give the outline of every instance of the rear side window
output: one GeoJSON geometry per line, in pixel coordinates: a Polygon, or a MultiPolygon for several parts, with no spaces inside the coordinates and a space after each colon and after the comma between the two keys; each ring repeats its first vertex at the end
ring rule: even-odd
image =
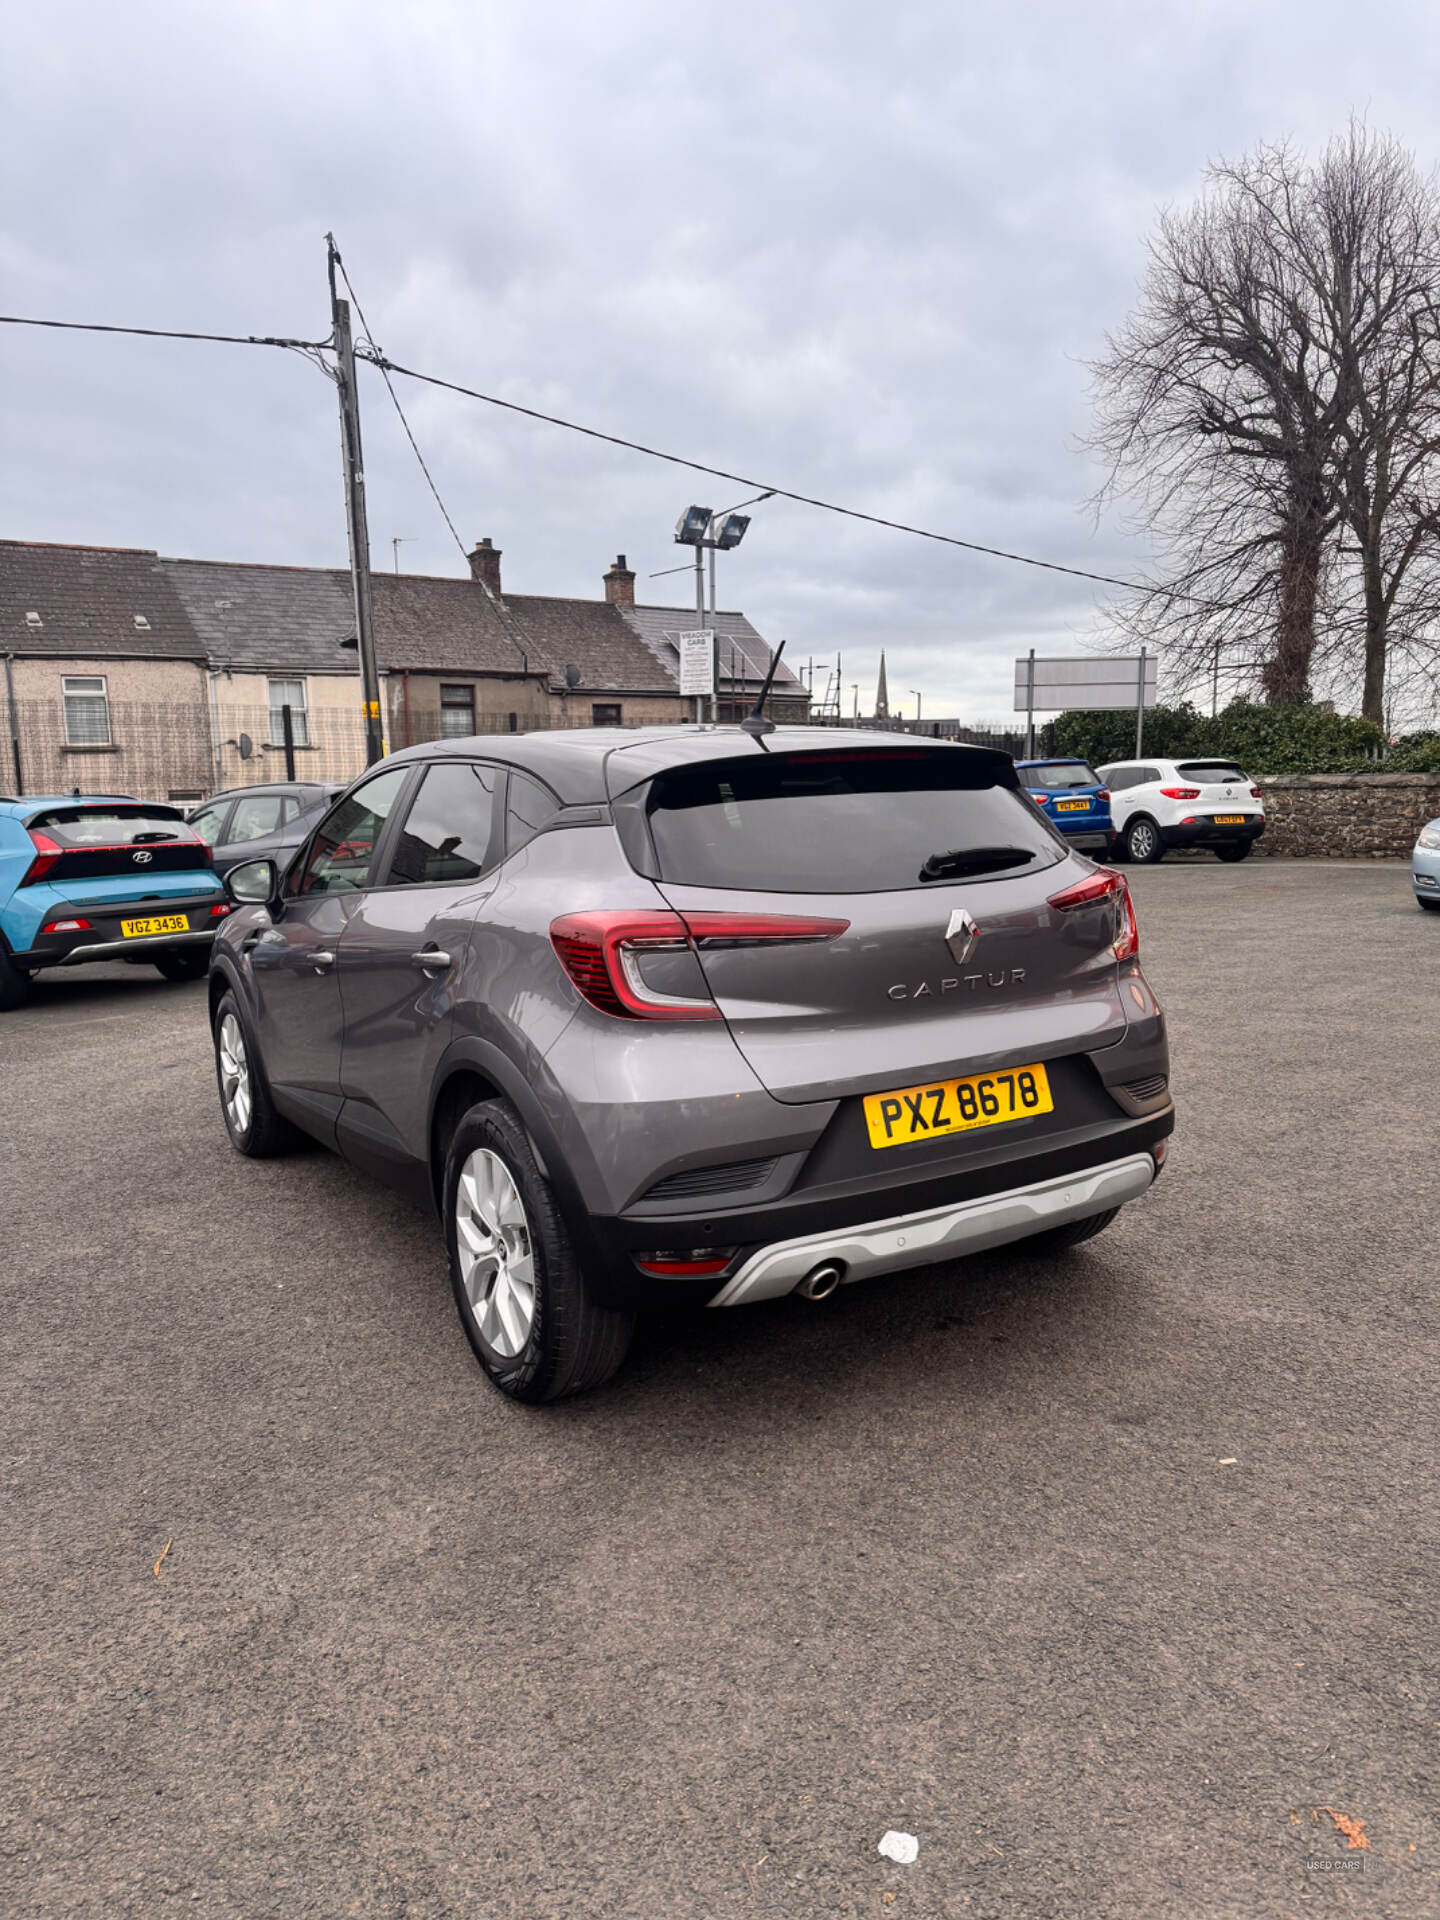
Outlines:
{"type": "Polygon", "coordinates": [[[1097,774],[1087,764],[1070,762],[1026,767],[1017,771],[1023,785],[1036,789],[1061,790],[1069,788],[1098,786],[1100,782],[1097,774]]]}
{"type": "Polygon", "coordinates": [[[777,754],[677,769],[655,778],[646,805],[661,878],[672,883],[750,891],[824,894],[897,891],[925,884],[1031,871],[1063,858],[1061,846],[1035,808],[1013,789],[995,785],[989,761],[962,753],[854,750],[788,756],[777,754]]]}
{"type": "Polygon", "coordinates": [[[29,823],[62,847],[92,847],[154,843],[178,839],[187,840],[197,837],[178,810],[160,806],[109,806],[102,808],[71,808],[52,810],[29,823]]]}
{"type": "Polygon", "coordinates": [[[1231,762],[1196,762],[1192,763],[1177,763],[1177,774],[1187,780],[1204,784],[1248,781],[1248,776],[1231,762]]]}
{"type": "Polygon", "coordinates": [[[494,807],[497,771],[494,767],[470,763],[439,765],[428,769],[396,842],[386,878],[387,885],[458,884],[480,877],[492,863],[490,851],[495,835],[494,807]]]}
{"type": "Polygon", "coordinates": [[[514,853],[542,830],[561,809],[561,804],[550,791],[524,773],[516,771],[510,774],[507,808],[507,853],[514,853]]]}

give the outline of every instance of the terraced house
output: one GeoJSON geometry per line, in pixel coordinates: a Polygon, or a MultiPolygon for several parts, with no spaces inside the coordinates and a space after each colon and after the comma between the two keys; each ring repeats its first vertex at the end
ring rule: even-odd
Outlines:
{"type": "MultiPolygon", "coordinates": [[[[0,541],[0,626],[8,767],[0,784],[28,792],[90,789],[181,801],[282,775],[288,754],[298,777],[346,781],[364,764],[364,737],[349,571],[169,558],[152,551],[0,541]]],[[[374,574],[376,644],[390,745],[485,732],[681,722],[692,718],[693,702],[678,693],[678,633],[696,624],[693,610],[637,604],[624,554],[606,571],[598,600],[507,593],[502,587],[500,551],[486,538],[469,554],[470,577],[374,574]]],[[[742,613],[717,614],[721,718],[739,717],[755,699],[773,651],[742,613]]],[[[804,719],[810,697],[782,660],[771,704],[781,720],[804,719]]]]}

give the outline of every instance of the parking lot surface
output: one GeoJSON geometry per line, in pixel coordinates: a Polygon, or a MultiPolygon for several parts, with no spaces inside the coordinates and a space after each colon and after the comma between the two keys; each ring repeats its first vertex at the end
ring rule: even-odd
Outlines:
{"type": "Polygon", "coordinates": [[[1179,1125],[1163,1180],[1096,1242],[1046,1261],[1015,1251],[841,1290],[839,1296],[651,1324],[613,1387],[539,1412],[508,1404],[485,1385],[458,1328],[433,1225],[323,1152],[247,1164],[226,1144],[211,1073],[203,991],[116,966],[41,978],[27,1010],[0,1019],[3,1187],[4,1796],[0,1811],[0,1911],[19,1916],[647,1916],[1262,1916],[1440,1914],[1437,1221],[1440,921],[1416,911],[1397,865],[1189,862],[1132,872],[1147,971],[1170,1012],[1179,1125]],[[913,1866],[876,1854],[887,1827],[919,1838],[913,1866]]]}

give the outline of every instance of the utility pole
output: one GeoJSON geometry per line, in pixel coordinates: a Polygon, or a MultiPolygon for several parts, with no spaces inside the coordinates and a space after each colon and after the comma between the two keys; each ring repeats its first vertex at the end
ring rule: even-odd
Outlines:
{"type": "Polygon", "coordinates": [[[327,234],[327,255],[333,326],[333,347],[337,358],[336,381],[340,410],[345,479],[345,494],[358,653],[364,705],[367,765],[372,765],[384,756],[384,734],[374,638],[373,602],[356,371],[349,302],[339,296],[337,282],[338,252],[332,234],[327,234]]]}

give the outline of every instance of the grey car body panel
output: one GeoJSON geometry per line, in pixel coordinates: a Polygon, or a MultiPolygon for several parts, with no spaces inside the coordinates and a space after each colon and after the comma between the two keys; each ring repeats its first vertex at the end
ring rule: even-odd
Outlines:
{"type": "MultiPolygon", "coordinates": [[[[763,746],[735,729],[595,730],[557,735],[488,736],[405,750],[393,764],[466,757],[524,769],[561,803],[555,818],[479,880],[287,898],[234,912],[216,939],[212,1006],[223,981],[240,990],[277,1105],[307,1130],[386,1179],[437,1198],[436,1119],[458,1074],[500,1093],[519,1112],[573,1234],[606,1291],[638,1281],[628,1248],[737,1241],[752,1248],[836,1218],[852,1226],[972,1199],[1146,1150],[1173,1126],[1173,1112],[1111,1100],[1104,1090],[1169,1074],[1163,1017],[1136,963],[1116,964],[1105,909],[1055,913],[1048,898],[1094,870],[1057,836],[1054,864],[1025,874],[837,897],[663,886],[636,867],[614,822],[650,778],[678,761],[877,744],[866,732],[778,729],[763,746]],[[549,931],[558,914],[610,909],[663,911],[667,906],[847,919],[846,935],[810,946],[713,950],[678,957],[714,995],[721,1019],[670,1024],[610,1017],[583,999],[558,958],[549,931]],[[861,1094],[1011,1065],[1072,1058],[1095,1089],[1048,1129],[1007,1126],[877,1153],[849,1149],[861,1094]],[[650,1190],[672,1175],[769,1158],[777,1170],[747,1189],[648,1203],[650,1190]],[[973,958],[957,965],[944,941],[951,912],[966,906],[980,929],[973,958]],[[411,956],[430,945],[450,955],[444,970],[417,968],[411,956]],[[336,965],[315,971],[315,953],[335,952],[336,965]]],[[[983,753],[1000,785],[1018,785],[1009,761],[980,749],[939,749],[983,753]]],[[[401,826],[402,798],[376,857],[401,826]]],[[[649,1282],[650,1291],[677,1296],[687,1288],[649,1282]]]]}

